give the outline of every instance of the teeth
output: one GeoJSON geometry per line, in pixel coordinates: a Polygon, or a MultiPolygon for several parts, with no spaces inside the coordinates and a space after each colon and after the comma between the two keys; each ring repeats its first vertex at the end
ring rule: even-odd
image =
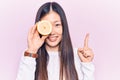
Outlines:
{"type": "Polygon", "coordinates": [[[56,41],[58,39],[55,37],[49,37],[49,40],[52,42],[56,41]]]}

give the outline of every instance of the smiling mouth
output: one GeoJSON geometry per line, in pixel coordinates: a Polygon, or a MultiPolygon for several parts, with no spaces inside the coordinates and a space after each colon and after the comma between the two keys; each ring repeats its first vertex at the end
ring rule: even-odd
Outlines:
{"type": "Polygon", "coordinates": [[[58,37],[56,36],[50,36],[48,37],[49,41],[54,42],[56,41],[58,37]]]}

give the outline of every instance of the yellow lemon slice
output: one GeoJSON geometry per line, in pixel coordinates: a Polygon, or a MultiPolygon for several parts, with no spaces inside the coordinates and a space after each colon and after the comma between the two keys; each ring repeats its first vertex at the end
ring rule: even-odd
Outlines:
{"type": "Polygon", "coordinates": [[[46,35],[50,34],[52,30],[52,26],[50,22],[46,20],[44,20],[37,22],[36,26],[37,24],[37,29],[40,34],[42,35],[46,35]]]}

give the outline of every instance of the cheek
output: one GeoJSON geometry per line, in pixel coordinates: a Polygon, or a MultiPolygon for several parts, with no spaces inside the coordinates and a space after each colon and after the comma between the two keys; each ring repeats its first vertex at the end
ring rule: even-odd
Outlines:
{"type": "Polygon", "coordinates": [[[60,42],[62,38],[62,36],[63,30],[61,29],[57,29],[56,32],[59,37],[60,42]]]}
{"type": "Polygon", "coordinates": [[[62,35],[63,31],[61,30],[60,29],[59,34],[62,35]]]}
{"type": "Polygon", "coordinates": [[[60,35],[62,35],[63,31],[61,27],[60,29],[57,30],[57,33],[60,35]]]}
{"type": "Polygon", "coordinates": [[[62,38],[62,33],[63,33],[62,29],[60,30],[59,31],[60,41],[62,38]]]}

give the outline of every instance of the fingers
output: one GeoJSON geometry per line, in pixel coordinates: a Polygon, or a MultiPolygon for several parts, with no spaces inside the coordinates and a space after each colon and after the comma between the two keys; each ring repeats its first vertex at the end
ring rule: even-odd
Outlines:
{"type": "Polygon", "coordinates": [[[89,33],[87,33],[85,37],[84,44],[84,48],[88,48],[88,43],[89,37],[89,33]]]}
{"type": "Polygon", "coordinates": [[[82,49],[84,48],[80,48],[79,47],[78,52],[82,53],[80,54],[82,55],[87,58],[87,57],[91,57],[93,52],[92,53],[92,49],[88,48],[87,50],[82,49]]]}
{"type": "Polygon", "coordinates": [[[79,56],[82,62],[88,62],[92,61],[92,60],[94,56],[92,49],[91,50],[88,46],[89,34],[90,33],[87,33],[84,40],[84,44],[83,48],[79,48],[78,51],[79,56]]]}
{"type": "Polygon", "coordinates": [[[32,32],[30,32],[34,34],[37,30],[37,28],[35,24],[32,28],[32,32]]]}
{"type": "Polygon", "coordinates": [[[85,58],[83,54],[84,54],[84,53],[82,48],[78,48],[78,54],[82,62],[84,59],[85,58]]]}
{"type": "Polygon", "coordinates": [[[31,27],[28,33],[28,38],[31,38],[37,31],[35,24],[33,27],[31,27]]]}
{"type": "Polygon", "coordinates": [[[91,49],[88,49],[90,50],[84,51],[84,56],[87,57],[91,57],[93,52],[92,51],[91,49]]]}
{"type": "Polygon", "coordinates": [[[43,36],[42,35],[41,39],[44,40],[49,36],[47,35],[43,36]]]}
{"type": "Polygon", "coordinates": [[[78,48],[78,54],[82,62],[91,62],[93,59],[94,55],[92,49],[88,48],[89,49],[85,50],[82,48],[78,48]]]}
{"type": "Polygon", "coordinates": [[[30,28],[29,33],[30,34],[34,34],[36,31],[37,30],[35,24],[34,26],[30,28]]]}

